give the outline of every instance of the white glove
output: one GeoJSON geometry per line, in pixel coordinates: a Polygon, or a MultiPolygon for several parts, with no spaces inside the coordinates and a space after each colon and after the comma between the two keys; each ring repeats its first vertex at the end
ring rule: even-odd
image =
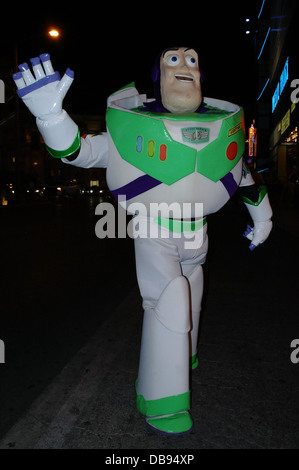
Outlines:
{"type": "Polygon", "coordinates": [[[271,220],[266,220],[268,221],[261,222],[257,222],[255,223],[253,228],[249,225],[247,225],[247,228],[243,235],[248,239],[252,242],[249,246],[250,251],[253,251],[256,247],[264,242],[268,237],[272,229],[273,224],[271,220]]]}
{"type": "Polygon", "coordinates": [[[253,204],[245,203],[254,224],[253,229],[249,224],[243,235],[252,242],[248,247],[252,251],[259,245],[263,243],[268,237],[272,229],[273,224],[271,218],[273,214],[268,195],[264,186],[264,196],[261,201],[257,204],[253,204]]]}
{"type": "Polygon", "coordinates": [[[49,54],[43,54],[38,57],[30,59],[32,65],[35,78],[31,72],[27,63],[19,65],[20,72],[13,75],[16,85],[18,89],[17,93],[34,116],[42,120],[50,120],[56,117],[62,110],[62,103],[64,98],[74,79],[74,72],[68,68],[60,81],[60,74],[54,71],[51,63],[49,54]]]}
{"type": "Polygon", "coordinates": [[[31,112],[36,118],[37,126],[42,135],[47,146],[57,151],[61,151],[69,148],[73,143],[78,133],[78,127],[62,108],[63,100],[74,79],[74,72],[68,68],[61,80],[60,74],[53,69],[49,54],[43,54],[38,57],[30,59],[33,69],[34,77],[26,62],[18,66],[20,71],[12,76],[18,89],[17,93],[31,112]]]}

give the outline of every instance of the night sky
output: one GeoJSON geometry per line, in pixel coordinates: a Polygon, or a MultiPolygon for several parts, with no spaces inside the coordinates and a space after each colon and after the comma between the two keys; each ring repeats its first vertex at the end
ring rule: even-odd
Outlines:
{"type": "Polygon", "coordinates": [[[6,16],[6,27],[0,31],[1,50],[0,65],[3,76],[3,67],[14,67],[14,44],[17,43],[18,62],[24,62],[44,52],[50,52],[54,69],[63,74],[67,66],[75,70],[75,80],[65,100],[65,107],[69,112],[105,114],[107,96],[128,83],[135,81],[138,91],[153,96],[150,75],[152,65],[158,53],[166,46],[182,46],[193,47],[198,51],[204,75],[203,91],[206,96],[228,100],[244,106],[247,119],[252,119],[252,97],[256,96],[254,69],[251,64],[253,53],[253,36],[246,36],[245,32],[248,26],[245,22],[246,16],[253,19],[260,5],[259,1],[241,1],[214,2],[199,1],[195,2],[168,3],[156,2],[108,3],[108,7],[101,3],[75,4],[67,10],[64,5],[62,11],[51,3],[39,8],[15,5],[16,12],[13,16],[11,11],[6,16]],[[61,29],[61,36],[59,40],[47,39],[47,29],[52,25],[61,29]]]}

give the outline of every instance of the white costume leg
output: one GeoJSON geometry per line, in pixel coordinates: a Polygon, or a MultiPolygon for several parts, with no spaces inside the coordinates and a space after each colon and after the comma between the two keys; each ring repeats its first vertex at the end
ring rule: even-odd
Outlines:
{"type": "MultiPolygon", "coordinates": [[[[192,419],[187,411],[190,407],[190,392],[189,373],[191,320],[190,315],[190,285],[199,280],[201,271],[196,265],[203,259],[202,250],[183,250],[183,239],[164,239],[136,238],[135,244],[137,276],[141,294],[143,298],[144,316],[139,372],[137,386],[137,406],[140,412],[148,417],[147,422],[153,427],[163,432],[175,434],[189,431],[192,426],[192,419]],[[183,275],[181,263],[182,257],[186,258],[184,268],[189,279],[183,275]]],[[[197,307],[194,317],[194,331],[193,335],[197,344],[197,335],[200,307],[197,307]]],[[[195,289],[193,297],[195,305],[200,298],[195,289]]],[[[202,288],[197,286],[201,293],[202,288]]]]}
{"type": "Polygon", "coordinates": [[[202,265],[204,264],[208,250],[207,224],[202,230],[201,236],[202,236],[201,242],[196,250],[190,253],[190,250],[184,249],[181,255],[182,260],[181,265],[183,274],[188,279],[190,291],[190,305],[191,317],[190,346],[191,366],[194,370],[198,365],[198,358],[197,354],[198,344],[198,335],[202,298],[203,294],[204,282],[203,270],[202,265]]]}
{"type": "Polygon", "coordinates": [[[172,415],[170,424],[167,419],[162,418],[163,423],[157,424],[157,418],[147,419],[148,423],[155,428],[165,432],[181,433],[189,430],[192,426],[192,421],[188,413],[180,413],[190,408],[189,365],[189,343],[190,315],[188,306],[189,300],[189,290],[187,281],[182,275],[171,281],[160,297],[155,309],[149,309],[144,311],[143,329],[137,390],[138,397],[137,401],[139,411],[148,416],[172,415]]]}
{"type": "Polygon", "coordinates": [[[191,297],[190,307],[191,309],[191,348],[191,366],[194,370],[198,365],[198,358],[197,354],[198,344],[198,336],[199,324],[204,283],[203,270],[201,263],[195,267],[190,274],[190,267],[188,264],[187,266],[182,263],[183,273],[187,278],[189,282],[191,297]]]}

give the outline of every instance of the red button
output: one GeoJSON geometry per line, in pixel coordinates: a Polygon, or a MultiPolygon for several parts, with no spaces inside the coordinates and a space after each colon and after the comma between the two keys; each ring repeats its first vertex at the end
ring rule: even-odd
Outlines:
{"type": "Polygon", "coordinates": [[[238,145],[236,141],[230,143],[226,151],[226,155],[229,160],[234,160],[236,158],[238,151],[238,145]]]}
{"type": "Polygon", "coordinates": [[[161,144],[160,147],[159,157],[161,161],[165,161],[167,157],[167,148],[165,144],[161,144]]]}

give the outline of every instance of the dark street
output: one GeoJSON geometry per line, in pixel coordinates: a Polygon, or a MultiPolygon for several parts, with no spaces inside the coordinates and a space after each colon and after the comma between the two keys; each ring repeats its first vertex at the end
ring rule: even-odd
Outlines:
{"type": "Polygon", "coordinates": [[[205,291],[199,343],[199,368],[192,373],[192,414],[195,424],[189,436],[168,438],[159,436],[150,431],[136,409],[134,383],[137,375],[142,317],[142,311],[135,273],[133,243],[131,239],[97,239],[94,228],[98,218],[94,212],[99,199],[90,197],[65,198],[32,204],[1,207],[1,314],[0,337],[5,342],[5,364],[0,364],[0,413],[1,433],[0,448],[173,449],[298,449],[298,410],[299,364],[291,361],[291,342],[299,337],[298,304],[298,248],[299,226],[298,211],[292,202],[284,201],[274,193],[272,197],[274,228],[267,242],[252,253],[248,249],[248,241],[241,236],[249,218],[237,195],[220,213],[209,217],[210,252],[205,267],[205,291]]]}
{"type": "Polygon", "coordinates": [[[32,205],[2,207],[1,218],[1,338],[5,342],[6,364],[0,367],[1,381],[1,434],[8,429],[32,401],[52,380],[79,349],[100,326],[107,316],[112,315],[115,308],[135,285],[135,275],[131,240],[98,240],[95,235],[95,224],[98,219],[93,213],[99,199],[82,197],[45,201],[32,205]]]}
{"type": "Polygon", "coordinates": [[[295,0],[231,0],[225,3],[201,2],[195,4],[143,3],[138,5],[109,3],[103,8],[85,8],[84,14],[49,3],[45,9],[19,5],[14,15],[5,3],[1,11],[6,25],[0,32],[0,450],[29,449],[101,449],[103,464],[133,464],[133,460],[112,462],[110,456],[173,455],[201,456],[200,449],[299,449],[299,318],[298,314],[299,212],[299,60],[299,2],[295,0]],[[128,223],[132,217],[116,206],[118,197],[124,208],[127,202],[141,237],[147,229],[159,230],[159,240],[136,241],[137,279],[132,225],[119,227],[119,219],[128,223]],[[203,243],[189,251],[179,234],[188,237],[192,231],[203,243]],[[202,263],[205,257],[202,310],[200,315],[197,364],[195,335],[202,292],[202,263]],[[111,217],[108,207],[115,211],[115,228],[111,217]],[[111,203],[101,212],[100,202],[111,203]],[[144,213],[153,205],[157,212],[144,213]]]}

